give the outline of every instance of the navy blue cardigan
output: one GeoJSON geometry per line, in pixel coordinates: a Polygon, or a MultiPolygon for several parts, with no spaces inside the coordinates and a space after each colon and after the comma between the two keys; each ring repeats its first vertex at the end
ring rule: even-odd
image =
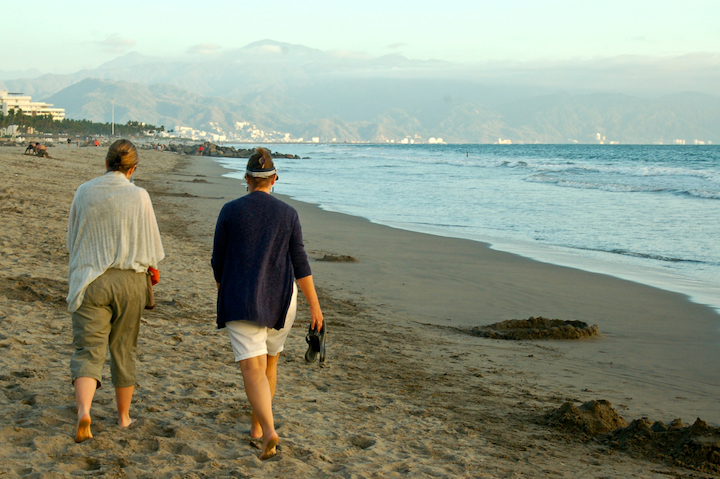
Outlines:
{"type": "Polygon", "coordinates": [[[211,263],[216,281],[220,283],[217,305],[217,328],[224,328],[227,322],[241,320],[256,322],[270,328],[281,329],[284,325],[292,294],[293,277],[300,279],[312,274],[304,248],[300,223],[295,209],[267,193],[257,191],[225,204],[220,213],[217,222],[211,263]]]}

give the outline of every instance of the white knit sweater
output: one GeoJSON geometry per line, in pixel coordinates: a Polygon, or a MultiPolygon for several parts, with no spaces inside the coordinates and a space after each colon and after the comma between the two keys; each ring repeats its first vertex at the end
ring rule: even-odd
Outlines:
{"type": "Polygon", "coordinates": [[[75,312],[82,303],[87,286],[110,268],[145,272],[150,267],[157,268],[158,263],[165,257],[157,223],[150,198],[146,190],[133,184],[121,172],[109,172],[80,186],[76,192],[70,211],[67,238],[67,245],[69,252],[69,293],[67,299],[69,312],[75,312]]]}

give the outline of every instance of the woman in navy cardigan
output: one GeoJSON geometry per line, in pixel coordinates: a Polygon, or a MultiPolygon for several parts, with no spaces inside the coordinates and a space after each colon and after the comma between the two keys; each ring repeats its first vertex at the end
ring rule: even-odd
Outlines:
{"type": "Polygon", "coordinates": [[[245,177],[250,193],[224,205],[218,218],[215,232],[212,265],[218,288],[217,326],[228,330],[236,360],[240,365],[246,392],[252,408],[251,437],[264,438],[260,459],[267,459],[275,455],[279,437],[274,428],[272,401],[276,387],[278,358],[295,317],[297,285],[308,301],[311,315],[311,328],[320,331],[323,324],[323,317],[304,248],[299,220],[295,209],[270,195],[271,189],[277,179],[276,171],[268,149],[258,148],[249,159],[245,177]]]}

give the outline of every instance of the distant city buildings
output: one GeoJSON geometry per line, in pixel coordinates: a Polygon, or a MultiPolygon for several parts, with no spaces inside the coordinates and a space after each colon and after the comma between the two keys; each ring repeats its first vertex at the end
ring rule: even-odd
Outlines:
{"type": "Polygon", "coordinates": [[[675,139],[670,141],[666,142],[662,140],[656,141],[655,140],[654,144],[659,145],[667,144],[668,145],[688,145],[686,144],[695,145],[711,145],[714,143],[709,140],[703,140],[695,139],[690,142],[684,139],[675,139]]]}
{"type": "MultiPolygon", "coordinates": [[[[320,136],[310,136],[307,141],[304,137],[294,138],[290,133],[284,132],[262,130],[255,125],[248,122],[235,122],[233,131],[224,131],[218,122],[208,122],[209,130],[201,130],[177,124],[172,130],[165,132],[160,132],[159,136],[163,137],[186,138],[194,140],[203,140],[213,142],[242,142],[246,143],[255,142],[309,143],[371,143],[370,141],[354,140],[345,140],[334,137],[330,140],[324,139],[320,136]]],[[[446,144],[442,137],[431,137],[426,141],[418,134],[398,139],[384,139],[385,143],[410,144],[424,143],[431,144],[446,144]]]]}
{"type": "MultiPolygon", "coordinates": [[[[234,131],[224,131],[217,122],[209,122],[209,131],[196,129],[179,125],[168,132],[159,132],[157,136],[166,137],[185,138],[195,140],[201,140],[218,143],[227,142],[256,143],[337,143],[358,144],[373,143],[373,141],[359,140],[345,140],[335,137],[328,139],[318,136],[293,138],[291,133],[263,130],[248,122],[236,122],[234,131]]],[[[447,144],[442,137],[430,137],[426,140],[417,134],[394,139],[384,138],[378,141],[390,144],[447,144]]],[[[604,145],[621,145],[620,140],[610,140],[604,135],[598,132],[584,142],[576,139],[567,139],[568,144],[579,144],[594,143],[604,145]]],[[[713,141],[695,139],[693,140],[676,139],[668,141],[658,140],[653,144],[690,145],[712,145],[713,141]]],[[[526,144],[525,142],[500,137],[493,144],[500,145],[526,144]]]]}
{"type": "Polygon", "coordinates": [[[0,137],[7,136],[16,136],[18,133],[19,128],[18,125],[8,125],[10,126],[0,128],[0,137]]]}
{"type": "Polygon", "coordinates": [[[605,135],[602,135],[600,132],[596,133],[596,140],[597,140],[599,144],[603,144],[618,145],[620,144],[620,142],[616,140],[607,140],[605,135]]]}
{"type": "Polygon", "coordinates": [[[265,131],[248,122],[235,122],[234,127],[234,131],[224,131],[218,122],[209,122],[208,126],[210,131],[197,129],[180,125],[176,125],[172,131],[168,132],[163,136],[172,137],[187,138],[195,140],[204,140],[212,142],[302,142],[303,138],[294,141],[289,133],[273,131],[265,131]]]}
{"type": "Polygon", "coordinates": [[[4,116],[8,115],[10,111],[17,113],[22,112],[22,114],[29,116],[48,115],[52,116],[53,120],[59,121],[65,118],[65,110],[62,108],[56,108],[51,104],[40,102],[33,102],[31,96],[20,93],[12,93],[5,90],[0,90],[0,110],[4,116]]]}
{"type": "MultiPolygon", "coordinates": [[[[184,138],[214,142],[267,143],[336,143],[361,144],[378,142],[390,144],[447,144],[442,137],[429,137],[425,139],[420,134],[407,135],[401,138],[390,138],[384,137],[380,140],[371,141],[365,140],[345,140],[337,137],[327,138],[316,136],[293,138],[291,133],[263,130],[248,122],[236,122],[234,131],[224,131],[217,122],[209,122],[209,131],[196,129],[179,125],[168,132],[162,132],[159,136],[184,138]]],[[[621,141],[609,139],[599,131],[584,141],[570,138],[565,141],[570,144],[583,144],[620,145],[621,141]]],[[[654,144],[693,145],[712,145],[713,141],[696,139],[692,140],[675,139],[670,141],[661,140],[655,141],[654,144]]],[[[493,144],[502,145],[527,144],[523,141],[499,137],[493,144]]]]}

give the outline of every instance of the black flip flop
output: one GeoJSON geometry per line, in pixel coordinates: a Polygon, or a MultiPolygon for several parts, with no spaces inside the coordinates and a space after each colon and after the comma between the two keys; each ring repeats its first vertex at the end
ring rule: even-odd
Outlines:
{"type": "Polygon", "coordinates": [[[326,322],[325,320],[321,329],[319,332],[310,327],[306,336],[306,341],[308,344],[308,349],[305,355],[305,360],[310,363],[314,362],[319,354],[319,362],[324,364],[325,358],[325,344],[326,322]]]}

